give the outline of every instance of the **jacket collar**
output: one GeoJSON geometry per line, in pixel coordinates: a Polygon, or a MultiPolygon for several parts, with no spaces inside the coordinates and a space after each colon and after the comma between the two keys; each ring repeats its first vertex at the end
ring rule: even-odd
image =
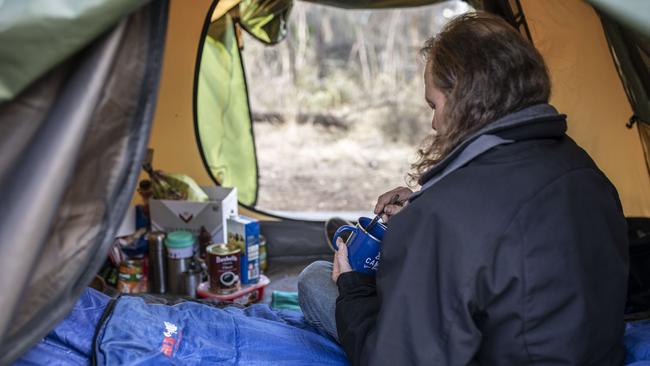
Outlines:
{"type": "Polygon", "coordinates": [[[533,139],[556,138],[564,136],[567,128],[566,119],[566,115],[560,113],[552,106],[548,104],[533,105],[507,115],[491,123],[461,142],[458,146],[453,149],[451,153],[428,171],[419,179],[418,183],[422,185],[445,169],[467,146],[481,136],[490,134],[509,140],[520,141],[533,139]]]}

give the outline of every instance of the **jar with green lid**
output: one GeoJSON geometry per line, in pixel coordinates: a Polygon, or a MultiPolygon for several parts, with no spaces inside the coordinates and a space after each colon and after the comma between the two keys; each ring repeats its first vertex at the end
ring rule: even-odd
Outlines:
{"type": "Polygon", "coordinates": [[[167,234],[165,241],[165,245],[167,253],[167,285],[170,293],[181,295],[189,295],[184,293],[183,278],[183,272],[188,271],[193,257],[194,251],[195,238],[193,234],[187,231],[174,231],[167,234]]]}
{"type": "Polygon", "coordinates": [[[174,231],[169,233],[165,239],[165,244],[167,251],[167,257],[176,259],[187,258],[191,258],[193,255],[193,249],[195,241],[194,235],[187,231],[174,231]]]}

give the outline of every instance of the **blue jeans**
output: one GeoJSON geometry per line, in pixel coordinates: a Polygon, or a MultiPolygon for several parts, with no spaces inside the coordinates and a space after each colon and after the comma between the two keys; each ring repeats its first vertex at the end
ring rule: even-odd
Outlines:
{"type": "Polygon", "coordinates": [[[303,270],[299,276],[298,281],[298,285],[299,301],[301,309],[307,322],[318,329],[328,334],[338,341],[338,337],[336,327],[335,312],[336,300],[338,296],[338,289],[335,283],[332,281],[331,276],[333,266],[331,262],[323,261],[317,261],[312,263],[303,270]]]}

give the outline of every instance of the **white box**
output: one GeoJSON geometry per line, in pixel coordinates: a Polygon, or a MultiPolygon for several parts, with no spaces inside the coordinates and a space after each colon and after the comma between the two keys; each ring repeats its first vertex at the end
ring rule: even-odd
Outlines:
{"type": "Polygon", "coordinates": [[[152,230],[168,232],[179,230],[189,231],[198,236],[202,226],[212,235],[213,243],[227,243],[227,236],[226,221],[230,216],[238,215],[238,205],[236,188],[227,188],[216,186],[210,187],[201,187],[206,193],[210,200],[205,202],[201,202],[170,200],[162,200],[150,199],[149,204],[152,230]]]}

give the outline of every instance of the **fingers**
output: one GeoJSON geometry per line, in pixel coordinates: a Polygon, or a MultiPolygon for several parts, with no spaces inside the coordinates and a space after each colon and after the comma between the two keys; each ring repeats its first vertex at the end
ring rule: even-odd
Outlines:
{"type": "Polygon", "coordinates": [[[390,204],[394,204],[397,202],[390,202],[395,199],[398,202],[405,202],[412,193],[412,192],[409,188],[405,187],[398,187],[379,196],[374,211],[375,214],[379,214],[385,206],[390,204]]]}
{"type": "Polygon", "coordinates": [[[400,204],[396,204],[386,205],[384,208],[384,212],[382,216],[381,215],[382,222],[387,223],[390,218],[401,211],[402,209],[408,205],[408,201],[404,201],[404,202],[400,204]]]}
{"type": "MultiPolygon", "coordinates": [[[[338,251],[334,253],[333,262],[333,268],[331,277],[334,283],[335,281],[335,284],[340,274],[339,258],[339,251],[338,251]]],[[[339,250],[344,247],[347,249],[347,247],[342,239],[339,237],[336,241],[336,245],[339,250]]]]}
{"type": "MultiPolygon", "coordinates": [[[[395,192],[401,188],[399,187],[382,194],[382,195],[379,196],[374,211],[375,214],[379,214],[381,212],[385,205],[389,204],[389,203],[395,194],[395,192]]],[[[399,193],[398,196],[399,198],[399,193]]]]}
{"type": "Polygon", "coordinates": [[[340,274],[339,265],[338,267],[337,253],[335,253],[333,259],[332,264],[333,262],[333,267],[331,277],[332,281],[336,283],[337,280],[340,274]]]}
{"type": "Polygon", "coordinates": [[[343,273],[348,272],[352,270],[350,264],[349,265],[348,255],[347,244],[346,246],[343,242],[339,247],[339,251],[338,252],[337,250],[336,257],[338,264],[339,273],[343,273]]]}
{"type": "Polygon", "coordinates": [[[403,207],[399,205],[394,204],[392,205],[388,205],[384,207],[384,213],[389,216],[392,216],[398,213],[403,207]]]}
{"type": "Polygon", "coordinates": [[[345,242],[341,237],[337,237],[336,243],[337,249],[338,247],[337,253],[342,247],[346,246],[345,243],[345,242]]]}
{"type": "Polygon", "coordinates": [[[331,278],[335,283],[340,275],[340,274],[352,271],[350,264],[349,265],[347,246],[342,239],[338,238],[337,241],[338,251],[335,253],[333,261],[333,268],[331,278]]]}
{"type": "Polygon", "coordinates": [[[334,282],[336,282],[340,274],[340,272],[337,259],[337,255],[335,252],[333,260],[333,267],[332,271],[331,278],[333,281],[334,282]]]}
{"type": "Polygon", "coordinates": [[[339,250],[337,252],[338,255],[340,253],[341,255],[345,254],[345,258],[347,258],[347,246],[343,240],[341,237],[337,238],[337,245],[339,250]]]}

